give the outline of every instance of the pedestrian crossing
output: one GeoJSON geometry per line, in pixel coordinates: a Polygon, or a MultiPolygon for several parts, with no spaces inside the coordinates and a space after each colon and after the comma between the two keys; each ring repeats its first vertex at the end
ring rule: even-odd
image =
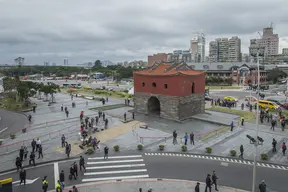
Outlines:
{"type": "MultiPolygon", "coordinates": [[[[221,157],[209,156],[201,155],[189,154],[171,153],[145,153],[146,156],[167,156],[186,157],[199,159],[202,159],[218,161],[231,163],[235,163],[249,165],[253,165],[253,161],[244,160],[240,159],[230,158],[221,157]]],[[[258,167],[262,167],[276,169],[284,170],[288,170],[288,167],[286,166],[271,164],[266,163],[262,163],[258,162],[257,165],[258,167]]]]}
{"type": "Polygon", "coordinates": [[[93,182],[111,180],[119,180],[132,179],[149,178],[147,170],[145,166],[144,160],[142,155],[130,155],[128,156],[112,156],[105,160],[104,157],[94,157],[88,158],[87,163],[86,171],[82,180],[82,182],[93,182]]]}

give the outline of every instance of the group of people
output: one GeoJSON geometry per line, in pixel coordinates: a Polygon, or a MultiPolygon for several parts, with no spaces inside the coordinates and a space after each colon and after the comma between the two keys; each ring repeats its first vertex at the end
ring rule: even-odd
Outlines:
{"type": "MultiPolygon", "coordinates": [[[[35,153],[38,152],[38,159],[43,158],[43,151],[40,139],[38,137],[35,142],[35,139],[32,140],[31,145],[32,150],[29,157],[29,165],[34,165],[35,167],[35,160],[36,156],[35,153]]],[[[22,165],[23,161],[27,159],[28,155],[28,150],[26,146],[22,146],[19,151],[19,155],[20,156],[16,157],[16,161],[15,164],[18,172],[21,167],[22,169],[22,165]]]]}
{"type": "Polygon", "coordinates": [[[211,99],[211,106],[215,105],[216,106],[225,107],[232,108],[230,107],[235,107],[237,106],[237,102],[236,101],[232,101],[224,100],[225,99],[221,100],[219,97],[216,101],[216,98],[215,100],[211,99]]]}
{"type": "MultiPolygon", "coordinates": [[[[190,144],[192,145],[196,144],[194,142],[194,134],[192,131],[189,135],[188,137],[188,133],[185,133],[184,138],[183,136],[184,141],[184,145],[187,145],[188,141],[189,140],[190,140],[190,144]]],[[[177,141],[177,137],[178,135],[175,129],[173,132],[173,140],[172,142],[174,145],[178,143],[177,141]]]]}

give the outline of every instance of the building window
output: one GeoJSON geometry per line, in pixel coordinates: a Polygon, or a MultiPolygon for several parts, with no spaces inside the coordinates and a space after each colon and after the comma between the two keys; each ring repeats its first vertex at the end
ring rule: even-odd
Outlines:
{"type": "Polygon", "coordinates": [[[168,84],[164,84],[164,88],[167,89],[168,88],[168,84]]]}
{"type": "Polygon", "coordinates": [[[193,81],[191,89],[191,93],[194,94],[195,92],[195,83],[193,81]]]}
{"type": "Polygon", "coordinates": [[[152,84],[152,87],[156,87],[156,83],[154,81],[152,84]]]}
{"type": "Polygon", "coordinates": [[[142,87],[145,87],[145,83],[143,81],[142,83],[142,87]]]}

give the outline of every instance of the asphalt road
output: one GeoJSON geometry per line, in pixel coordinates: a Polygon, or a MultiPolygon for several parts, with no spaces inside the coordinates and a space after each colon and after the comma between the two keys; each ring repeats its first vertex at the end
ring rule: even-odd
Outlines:
{"type": "MultiPolygon", "coordinates": [[[[205,182],[206,175],[214,170],[215,170],[219,178],[218,183],[221,185],[233,187],[251,191],[252,181],[252,171],[253,167],[250,165],[246,165],[234,163],[223,163],[218,161],[172,156],[143,156],[144,162],[150,178],[156,178],[179,179],[198,181],[205,182]]],[[[41,189],[41,182],[44,176],[48,176],[49,190],[53,189],[55,185],[54,174],[55,164],[26,170],[27,172],[27,178],[32,180],[39,177],[39,179],[32,184],[29,184],[25,186],[15,186],[18,184],[14,184],[14,192],[27,192],[36,191],[41,189]]],[[[285,182],[287,174],[287,171],[262,167],[257,167],[257,184],[262,180],[265,180],[268,188],[278,192],[284,192],[288,190],[285,182]]],[[[60,162],[58,165],[58,171],[64,170],[66,176],[65,181],[66,186],[81,184],[84,177],[84,172],[79,172],[77,180],[68,180],[69,168],[74,160],[70,160],[67,162],[60,162]]],[[[13,172],[5,175],[0,175],[0,179],[12,177],[14,182],[15,181],[19,180],[18,173],[13,172]]],[[[111,170],[117,172],[117,168],[111,170]]],[[[112,164],[103,164],[106,165],[114,165],[112,164]]],[[[123,159],[124,161],[128,159],[123,159]]]]}
{"type": "Polygon", "coordinates": [[[25,115],[18,113],[1,109],[0,110],[0,118],[1,116],[0,125],[0,138],[4,138],[9,136],[11,134],[9,133],[14,133],[23,128],[24,126],[27,122],[27,118],[25,115]]]}

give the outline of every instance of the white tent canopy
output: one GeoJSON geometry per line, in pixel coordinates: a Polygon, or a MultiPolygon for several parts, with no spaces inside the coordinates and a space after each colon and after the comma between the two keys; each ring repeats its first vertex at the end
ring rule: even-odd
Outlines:
{"type": "Polygon", "coordinates": [[[128,94],[133,95],[134,95],[134,87],[133,87],[129,89],[128,94]]]}

